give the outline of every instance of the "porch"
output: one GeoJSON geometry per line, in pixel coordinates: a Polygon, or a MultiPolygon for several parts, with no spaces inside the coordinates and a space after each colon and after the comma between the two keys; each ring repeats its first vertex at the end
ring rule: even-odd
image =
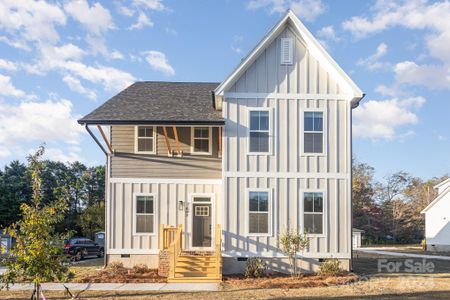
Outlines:
{"type": "Polygon", "coordinates": [[[184,234],[182,224],[177,227],[167,226],[161,224],[159,237],[160,261],[160,267],[163,260],[168,261],[168,282],[220,282],[222,279],[221,228],[220,224],[216,225],[214,239],[211,243],[212,247],[203,249],[193,250],[184,248],[183,238],[184,234]]]}

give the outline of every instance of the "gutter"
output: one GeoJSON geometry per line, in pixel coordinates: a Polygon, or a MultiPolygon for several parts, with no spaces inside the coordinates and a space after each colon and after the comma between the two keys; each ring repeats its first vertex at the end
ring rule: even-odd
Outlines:
{"type": "Polygon", "coordinates": [[[356,97],[351,100],[351,108],[354,109],[358,107],[359,105],[359,103],[366,95],[364,92],[361,97],[356,97]]]}
{"type": "Polygon", "coordinates": [[[189,125],[187,126],[196,125],[214,125],[221,126],[225,125],[225,120],[209,121],[205,120],[191,121],[169,120],[161,120],[157,121],[145,120],[85,120],[81,119],[76,122],[82,125],[189,125]]]}

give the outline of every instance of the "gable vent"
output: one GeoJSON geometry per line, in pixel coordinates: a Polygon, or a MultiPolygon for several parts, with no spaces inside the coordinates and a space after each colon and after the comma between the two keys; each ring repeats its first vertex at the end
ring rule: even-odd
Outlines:
{"type": "Polygon", "coordinates": [[[281,38],[281,64],[292,64],[293,62],[293,39],[291,38],[281,38]]]}

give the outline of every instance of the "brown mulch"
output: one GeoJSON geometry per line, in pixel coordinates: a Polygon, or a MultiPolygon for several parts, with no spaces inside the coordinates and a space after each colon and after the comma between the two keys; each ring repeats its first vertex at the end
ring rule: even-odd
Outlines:
{"type": "Polygon", "coordinates": [[[99,270],[87,275],[75,279],[74,282],[83,283],[148,283],[163,283],[167,282],[167,278],[159,276],[157,269],[149,269],[144,272],[137,273],[133,269],[121,268],[106,268],[108,269],[99,270]]]}
{"type": "Polygon", "coordinates": [[[346,285],[358,281],[359,277],[353,273],[348,273],[335,276],[330,276],[311,274],[302,274],[295,277],[280,273],[273,273],[261,278],[246,278],[241,275],[236,275],[224,276],[224,280],[223,283],[224,287],[233,288],[240,288],[275,289],[277,288],[286,289],[334,286],[339,285],[346,285]]]}

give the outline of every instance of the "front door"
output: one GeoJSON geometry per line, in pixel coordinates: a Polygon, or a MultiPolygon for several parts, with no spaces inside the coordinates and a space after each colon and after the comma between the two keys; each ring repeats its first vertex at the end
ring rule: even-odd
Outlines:
{"type": "Polygon", "coordinates": [[[212,210],[211,203],[195,203],[194,201],[193,206],[192,234],[192,247],[212,247],[212,210]]]}

